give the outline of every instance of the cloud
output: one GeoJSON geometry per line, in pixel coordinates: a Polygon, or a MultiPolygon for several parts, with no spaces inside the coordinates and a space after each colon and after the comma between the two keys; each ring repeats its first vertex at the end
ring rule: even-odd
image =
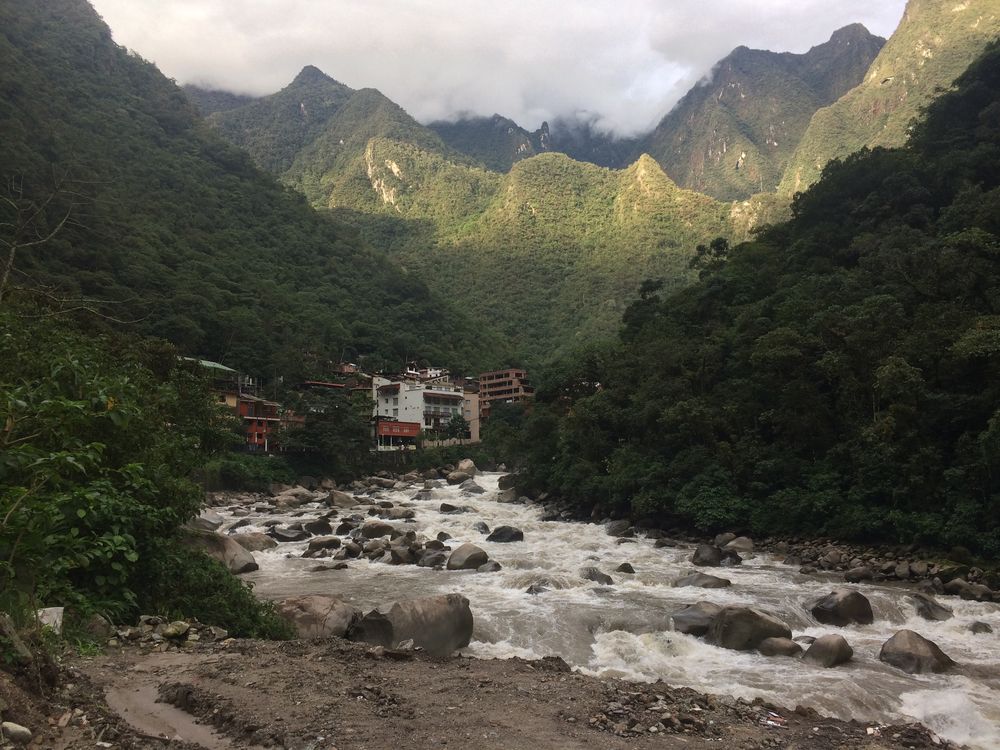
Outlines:
{"type": "Polygon", "coordinates": [[[117,41],[158,64],[165,73],[182,83],[198,83],[237,92],[261,95],[281,89],[308,63],[352,87],[376,87],[423,122],[456,117],[459,113],[504,114],[531,129],[543,121],[588,112],[598,127],[626,136],[650,129],[711,66],[738,45],[799,53],[827,39],[834,30],[852,22],[862,22],[872,31],[887,37],[901,18],[905,0],[838,0],[614,0],[536,1],[430,0],[92,0],[112,29],[117,41]]]}

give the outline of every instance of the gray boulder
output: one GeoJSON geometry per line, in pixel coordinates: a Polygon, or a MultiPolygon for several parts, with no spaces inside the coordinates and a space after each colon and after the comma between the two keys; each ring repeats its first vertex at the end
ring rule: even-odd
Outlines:
{"type": "Polygon", "coordinates": [[[608,575],[602,572],[595,567],[588,567],[580,570],[580,575],[583,579],[595,582],[604,585],[609,585],[613,584],[613,579],[608,575]]]}
{"type": "Polygon", "coordinates": [[[952,618],[954,613],[952,609],[939,603],[933,597],[923,593],[913,593],[909,595],[916,608],[917,614],[924,619],[932,621],[945,621],[952,618]]]}
{"type": "Polygon", "coordinates": [[[223,517],[214,511],[209,509],[205,509],[197,516],[190,521],[188,525],[193,528],[205,531],[215,531],[220,528],[224,521],[223,517]]]}
{"type": "Polygon", "coordinates": [[[303,528],[297,528],[276,526],[272,526],[267,533],[279,542],[288,543],[302,541],[308,538],[311,534],[303,528]]]}
{"type": "Polygon", "coordinates": [[[695,550],[691,559],[692,564],[699,566],[717,567],[721,565],[722,557],[722,550],[714,545],[700,544],[695,550]]]}
{"type": "Polygon", "coordinates": [[[222,563],[232,574],[239,574],[253,571],[259,568],[251,553],[231,537],[221,535],[215,532],[200,531],[188,528],[182,538],[182,543],[191,548],[202,552],[222,563]]]}
{"type": "Polygon", "coordinates": [[[618,537],[622,536],[628,531],[631,526],[631,522],[627,519],[621,519],[619,520],[611,521],[605,525],[605,529],[608,535],[618,537]]]}
{"type": "Polygon", "coordinates": [[[311,539],[307,546],[307,554],[329,549],[335,549],[341,547],[341,540],[335,536],[324,536],[311,539]]]}
{"type": "Polygon", "coordinates": [[[361,534],[364,538],[373,539],[391,535],[396,529],[390,524],[376,520],[365,522],[361,527],[361,534]]]}
{"type": "Polygon", "coordinates": [[[819,623],[841,627],[853,624],[872,624],[874,617],[870,603],[867,598],[858,592],[850,589],[838,589],[812,603],[808,608],[819,623]]]}
{"type": "Polygon", "coordinates": [[[707,574],[699,573],[693,573],[676,580],[672,583],[673,587],[723,588],[731,586],[731,581],[723,578],[707,574]]]}
{"type": "Polygon", "coordinates": [[[249,552],[258,552],[272,549],[278,546],[277,542],[266,534],[258,532],[250,532],[252,533],[237,534],[229,537],[249,552]]]}
{"type": "Polygon", "coordinates": [[[456,471],[463,472],[474,477],[479,473],[477,468],[473,460],[467,458],[459,461],[456,467],[456,471]]]}
{"type": "Polygon", "coordinates": [[[422,648],[433,656],[447,656],[455,651],[468,645],[471,639],[474,622],[468,599],[458,594],[407,600],[395,603],[386,614],[376,610],[367,614],[350,630],[348,637],[352,640],[361,641],[391,649],[408,640],[412,640],[414,646],[422,648]]]}
{"type": "Polygon", "coordinates": [[[985,622],[981,621],[974,621],[969,626],[969,630],[974,634],[989,634],[994,632],[992,626],[985,622]]]}
{"type": "Polygon", "coordinates": [[[671,614],[675,631],[695,636],[704,636],[710,628],[715,618],[722,610],[722,606],[706,601],[700,601],[671,614]]]}
{"type": "Polygon", "coordinates": [[[277,604],[278,614],[291,625],[299,638],[312,639],[335,637],[344,637],[353,623],[360,619],[361,611],[335,597],[316,595],[305,595],[284,599],[277,604]]]}
{"type": "Polygon", "coordinates": [[[490,542],[507,543],[523,541],[524,535],[520,529],[510,526],[500,526],[493,530],[493,532],[488,536],[486,541],[490,542]]]}
{"type": "Polygon", "coordinates": [[[490,534],[490,528],[484,521],[479,521],[473,524],[472,528],[476,531],[483,534],[490,534]]]}
{"type": "Polygon", "coordinates": [[[782,656],[791,657],[798,656],[803,650],[801,645],[793,640],[785,638],[772,637],[764,639],[757,647],[758,652],[765,656],[782,656]]]}
{"type": "Polygon", "coordinates": [[[616,572],[626,573],[631,574],[635,574],[635,569],[630,563],[626,562],[621,564],[616,568],[616,572]]]}
{"type": "Polygon", "coordinates": [[[485,573],[498,572],[502,570],[502,566],[497,562],[491,560],[477,568],[477,572],[481,573],[485,573]]]}
{"type": "Polygon", "coordinates": [[[827,634],[816,639],[804,653],[803,660],[825,668],[829,668],[849,661],[853,655],[853,649],[842,636],[834,634],[827,634]]]}
{"type": "Polygon", "coordinates": [[[463,482],[459,485],[459,489],[468,494],[484,494],[486,490],[472,479],[470,479],[463,482]]]}
{"type": "Polygon", "coordinates": [[[331,534],[333,530],[332,526],[328,520],[321,518],[304,523],[304,529],[312,535],[327,535],[331,534]]]}
{"type": "Polygon", "coordinates": [[[502,491],[514,489],[517,480],[517,476],[513,474],[508,474],[498,478],[498,489],[502,491]]]}
{"type": "Polygon", "coordinates": [[[954,661],[943,652],[936,644],[913,631],[904,629],[899,631],[884,643],[879,654],[879,659],[910,674],[937,673],[946,671],[955,665],[954,661]]]}
{"type": "Polygon", "coordinates": [[[426,549],[416,563],[418,567],[430,567],[428,568],[444,567],[448,561],[448,553],[442,550],[426,549]]]}
{"type": "Polygon", "coordinates": [[[736,534],[729,532],[717,534],[712,544],[720,549],[736,538],[736,534]]]}
{"type": "Polygon", "coordinates": [[[859,566],[850,569],[844,573],[844,581],[851,583],[858,583],[862,581],[871,580],[874,578],[874,572],[869,566],[859,566]]]}
{"type": "Polygon", "coordinates": [[[744,556],[752,555],[754,551],[754,543],[749,537],[741,536],[731,540],[722,546],[723,551],[734,551],[744,556]]]}
{"type": "Polygon", "coordinates": [[[326,502],[331,506],[341,508],[351,508],[357,505],[358,501],[350,494],[337,490],[333,490],[328,494],[326,502]]]}
{"type": "Polygon", "coordinates": [[[446,478],[449,485],[459,485],[466,481],[471,479],[473,477],[467,473],[459,471],[454,471],[449,473],[446,478]]]}
{"type": "Polygon", "coordinates": [[[452,552],[448,559],[447,566],[447,570],[459,570],[476,569],[488,562],[488,556],[486,552],[477,546],[470,543],[464,543],[452,552]]]}
{"type": "Polygon", "coordinates": [[[25,746],[31,743],[33,736],[32,732],[26,727],[9,721],[4,721],[0,726],[3,738],[17,745],[25,746]]]}
{"type": "Polygon", "coordinates": [[[734,606],[727,606],[722,609],[714,619],[712,625],[707,634],[709,641],[720,647],[736,650],[752,650],[757,648],[764,639],[773,637],[790,638],[792,634],[789,627],[772,615],[753,608],[734,606]]]}

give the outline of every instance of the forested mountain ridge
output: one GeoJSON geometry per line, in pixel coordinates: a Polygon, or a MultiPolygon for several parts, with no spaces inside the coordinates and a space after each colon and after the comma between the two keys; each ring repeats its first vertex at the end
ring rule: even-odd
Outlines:
{"type": "Polygon", "coordinates": [[[651,134],[640,142],[640,148],[654,157],[679,185],[725,200],[744,199],[756,193],[774,191],[813,114],[859,84],[886,40],[869,33],[861,24],[855,24],[836,31],[829,40],[803,54],[781,53],[739,47],[725,58],[668,113],[651,134]]]}
{"type": "Polygon", "coordinates": [[[799,142],[781,180],[779,191],[788,196],[806,188],[818,178],[823,166],[834,158],[843,158],[865,147],[901,145],[905,143],[911,123],[934,98],[965,70],[990,42],[1000,36],[1000,5],[994,0],[965,0],[949,3],[938,0],[909,0],[900,25],[879,53],[861,82],[831,105],[816,112],[799,142]]]}
{"type": "Polygon", "coordinates": [[[820,181],[796,199],[792,219],[731,250],[717,243],[700,257],[701,281],[676,294],[664,296],[652,283],[626,312],[620,341],[565,360],[538,389],[536,403],[513,443],[525,471],[525,482],[602,514],[615,511],[706,530],[736,529],[761,534],[805,534],[892,543],[961,546],[995,558],[1000,552],[1000,176],[1000,46],[994,42],[948,93],[933,103],[903,149],[865,151],[827,166],[820,181]]]}
{"type": "Polygon", "coordinates": [[[52,199],[33,229],[44,234],[68,213],[71,218],[47,244],[17,256],[12,282],[20,286],[51,289],[63,299],[92,298],[115,318],[128,321],[136,332],[164,337],[188,353],[204,355],[253,372],[317,375],[344,354],[368,357],[371,366],[415,356],[468,369],[487,364],[503,346],[484,325],[476,326],[363,243],[354,232],[316,213],[298,196],[252,165],[246,155],[207,129],[179,89],[153,66],[115,44],[107,27],[84,0],[0,5],[0,52],[6,63],[0,69],[0,157],[5,187],[22,207],[52,199]]]}

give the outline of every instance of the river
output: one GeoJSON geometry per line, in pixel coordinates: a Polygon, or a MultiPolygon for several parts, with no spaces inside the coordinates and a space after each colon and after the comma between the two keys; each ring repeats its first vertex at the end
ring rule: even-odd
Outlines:
{"type": "MultiPolygon", "coordinates": [[[[800,703],[839,718],[884,723],[919,720],[945,738],[982,750],[1000,747],[1000,605],[941,597],[956,615],[944,623],[920,619],[901,585],[871,584],[851,585],[869,598],[876,616],[873,625],[839,628],[818,624],[803,606],[844,583],[833,576],[804,575],[763,553],[736,567],[712,571],[733,581],[726,589],[673,588],[670,582],[693,571],[690,547],[654,548],[651,539],[620,544],[599,525],[542,520],[542,507],[495,502],[499,474],[481,474],[475,479],[488,492],[470,497],[455,487],[436,488],[428,500],[412,500],[415,490],[381,492],[381,498],[416,510],[416,523],[392,522],[430,538],[444,530],[457,542],[476,543],[504,567],[500,572],[444,571],[355,560],[347,570],[310,572],[320,561],[300,558],[307,543],[287,543],[255,556],[261,569],[245,576],[262,598],[277,599],[307,593],[336,595],[365,610],[404,598],[458,592],[469,598],[475,619],[473,641],[463,653],[478,658],[538,658],[555,654],[586,674],[687,686],[704,692],[765,699],[791,708],[800,703]],[[700,599],[723,605],[749,605],[771,612],[791,626],[794,635],[842,634],[852,645],[855,657],[847,664],[827,670],[795,659],[726,650],[671,630],[671,613],[700,599]],[[908,675],[876,659],[882,643],[901,628],[909,628],[934,641],[960,665],[947,675],[908,675]],[[524,530],[524,542],[490,543],[472,526],[482,520],[491,528],[507,524],[524,530]],[[614,578],[610,587],[581,579],[579,569],[593,565],[614,578]],[[967,625],[977,619],[992,624],[994,634],[971,634],[967,625]],[[470,513],[444,514],[438,510],[442,501],[471,508],[470,513]],[[543,583],[549,590],[534,596],[524,592],[532,583],[543,583]],[[614,572],[623,561],[634,566],[635,574],[614,572]]],[[[293,512],[249,518],[253,523],[236,532],[261,531],[264,520],[302,520],[293,512]]]]}

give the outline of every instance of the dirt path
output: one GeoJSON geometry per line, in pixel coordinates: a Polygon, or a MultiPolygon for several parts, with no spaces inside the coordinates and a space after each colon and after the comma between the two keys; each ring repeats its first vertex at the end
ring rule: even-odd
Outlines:
{"type": "Polygon", "coordinates": [[[518,660],[433,659],[420,654],[388,652],[333,639],[324,641],[279,643],[247,641],[197,645],[182,652],[154,653],[133,648],[72,660],[71,669],[138,731],[136,735],[104,747],[167,747],[156,736],[181,738],[187,746],[214,749],[273,747],[303,750],[377,750],[402,747],[474,747],[478,750],[510,749],[649,748],[702,750],[707,748],[832,750],[844,748],[940,748],[945,746],[919,727],[874,728],[822,718],[808,712],[770,711],[767,707],[658,684],[644,685],[591,678],[570,671],[559,659],[530,662],[518,660]]]}

